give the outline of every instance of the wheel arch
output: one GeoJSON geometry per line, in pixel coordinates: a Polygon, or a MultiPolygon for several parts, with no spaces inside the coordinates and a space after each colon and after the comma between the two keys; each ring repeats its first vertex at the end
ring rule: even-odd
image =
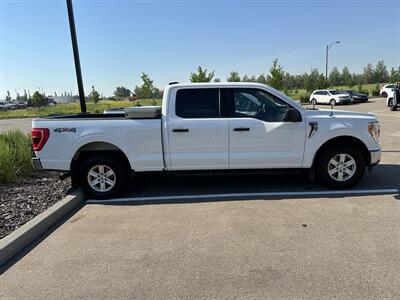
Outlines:
{"type": "Polygon", "coordinates": [[[71,161],[70,169],[72,174],[76,171],[79,166],[81,161],[91,155],[94,155],[98,153],[107,153],[112,155],[118,158],[123,160],[126,165],[130,167],[131,171],[133,169],[127,156],[124,151],[117,146],[111,143],[102,141],[97,141],[95,142],[89,142],[83,145],[77,150],[75,152],[71,161]]]}
{"type": "Polygon", "coordinates": [[[365,165],[369,166],[371,161],[371,155],[367,147],[363,141],[356,137],[352,136],[344,135],[346,136],[340,136],[332,138],[326,141],[319,147],[314,156],[313,163],[312,165],[315,166],[315,165],[318,160],[320,156],[326,149],[339,145],[352,145],[360,149],[365,161],[365,165]]]}

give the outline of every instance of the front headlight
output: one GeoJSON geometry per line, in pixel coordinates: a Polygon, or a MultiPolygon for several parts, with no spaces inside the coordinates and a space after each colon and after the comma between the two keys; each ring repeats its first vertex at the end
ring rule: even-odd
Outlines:
{"type": "Polygon", "coordinates": [[[379,121],[375,121],[373,122],[369,122],[368,125],[368,130],[371,136],[377,144],[378,142],[379,144],[380,132],[380,126],[379,121]]]}

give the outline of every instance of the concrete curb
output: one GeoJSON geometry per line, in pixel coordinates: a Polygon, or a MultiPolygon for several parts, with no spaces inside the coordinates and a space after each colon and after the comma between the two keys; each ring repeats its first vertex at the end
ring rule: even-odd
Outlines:
{"type": "Polygon", "coordinates": [[[64,217],[70,212],[84,201],[84,197],[83,192],[79,189],[66,197],[49,208],[10,234],[4,238],[0,240],[0,266],[4,264],[42,234],[55,223],[64,217]]]}

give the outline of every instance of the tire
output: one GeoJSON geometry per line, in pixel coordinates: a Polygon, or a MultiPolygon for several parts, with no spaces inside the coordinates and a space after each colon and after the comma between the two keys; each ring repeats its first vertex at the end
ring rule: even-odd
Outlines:
{"type": "Polygon", "coordinates": [[[317,101],[314,97],[311,101],[312,106],[313,105],[317,105],[317,101]]]}
{"type": "Polygon", "coordinates": [[[387,92],[382,92],[381,96],[385,98],[388,96],[387,92]]]}
{"type": "Polygon", "coordinates": [[[394,106],[393,99],[389,99],[389,104],[388,102],[389,106],[388,104],[390,111],[397,111],[397,107],[395,104],[394,106]]]}
{"type": "Polygon", "coordinates": [[[98,199],[105,199],[113,197],[117,195],[122,191],[129,179],[129,170],[123,160],[118,156],[113,155],[111,154],[101,153],[90,157],[83,162],[78,172],[78,180],[86,195],[98,199]]]}
{"type": "Polygon", "coordinates": [[[336,100],[332,99],[331,99],[329,103],[331,106],[335,106],[336,104],[336,100]]]}
{"type": "Polygon", "coordinates": [[[325,149],[318,159],[316,166],[316,177],[324,184],[331,188],[340,189],[351,187],[357,184],[364,174],[366,163],[362,154],[361,150],[357,147],[350,145],[340,145],[338,146],[332,147],[325,149]]]}

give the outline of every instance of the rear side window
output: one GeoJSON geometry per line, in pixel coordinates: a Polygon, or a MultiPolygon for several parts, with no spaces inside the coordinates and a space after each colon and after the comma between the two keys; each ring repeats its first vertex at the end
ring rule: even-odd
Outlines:
{"type": "Polygon", "coordinates": [[[219,89],[182,89],[177,91],[176,100],[176,115],[182,118],[218,118],[220,114],[219,89]]]}

